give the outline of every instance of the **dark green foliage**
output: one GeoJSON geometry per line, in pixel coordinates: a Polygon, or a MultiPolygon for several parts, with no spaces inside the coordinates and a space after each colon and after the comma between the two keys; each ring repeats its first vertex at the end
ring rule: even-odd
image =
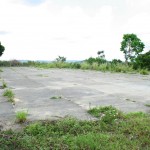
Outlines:
{"type": "Polygon", "coordinates": [[[73,63],[70,63],[71,67],[72,68],[76,69],[80,69],[81,67],[81,63],[75,63],[77,62],[73,63]]]}
{"type": "Polygon", "coordinates": [[[134,62],[135,58],[142,52],[145,46],[143,42],[141,42],[141,40],[136,36],[138,35],[132,34],[124,34],[123,37],[123,41],[121,42],[121,46],[120,50],[124,53],[126,62],[130,61],[133,62],[134,62]]]}
{"type": "Polygon", "coordinates": [[[95,58],[91,57],[85,60],[85,61],[91,65],[94,63],[98,63],[98,65],[103,64],[107,62],[104,58],[98,57],[95,58]]]}
{"type": "Polygon", "coordinates": [[[105,57],[104,51],[98,51],[97,53],[98,57],[102,58],[106,58],[105,57]]]}
{"type": "Polygon", "coordinates": [[[146,69],[150,70],[150,51],[147,52],[143,54],[141,54],[135,59],[134,68],[136,69],[141,68],[142,69],[146,69]]]}
{"type": "Polygon", "coordinates": [[[5,47],[3,45],[2,46],[0,41],[0,55],[1,57],[3,53],[5,49],[5,47]]]}
{"type": "Polygon", "coordinates": [[[114,59],[110,62],[113,64],[124,63],[119,59],[114,59]]]}
{"type": "Polygon", "coordinates": [[[66,62],[66,58],[62,56],[58,56],[58,58],[56,58],[56,62],[66,62]]]}

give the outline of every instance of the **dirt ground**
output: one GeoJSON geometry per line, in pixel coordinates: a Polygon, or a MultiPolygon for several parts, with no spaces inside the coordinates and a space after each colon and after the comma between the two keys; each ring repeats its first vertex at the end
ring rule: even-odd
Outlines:
{"type": "Polygon", "coordinates": [[[10,127],[15,121],[15,112],[22,110],[28,111],[28,120],[37,120],[54,119],[61,118],[67,116],[71,116],[75,117],[79,119],[94,119],[87,112],[88,109],[97,106],[106,106],[111,105],[116,107],[124,112],[133,112],[140,111],[150,113],[150,107],[146,106],[146,104],[150,104],[150,75],[129,74],[117,73],[105,73],[94,71],[75,70],[67,69],[40,69],[29,67],[12,67],[7,68],[2,68],[3,72],[0,73],[1,80],[0,81],[0,85],[2,85],[2,79],[6,82],[8,87],[12,89],[15,94],[15,103],[14,107],[10,102],[7,102],[7,99],[2,96],[4,89],[0,89],[0,129],[6,127],[10,127]]]}

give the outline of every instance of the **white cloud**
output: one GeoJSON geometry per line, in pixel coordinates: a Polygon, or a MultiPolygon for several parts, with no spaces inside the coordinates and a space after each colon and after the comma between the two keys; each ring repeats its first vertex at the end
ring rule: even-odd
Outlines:
{"type": "Polygon", "coordinates": [[[57,5],[52,1],[48,0],[43,2],[38,5],[28,5],[24,4],[22,0],[7,0],[5,1],[0,1],[0,19],[1,17],[0,31],[4,31],[8,33],[4,35],[0,34],[0,39],[2,43],[6,48],[4,55],[0,58],[5,59],[48,59],[46,60],[55,59],[59,55],[65,56],[69,59],[84,59],[91,56],[96,56],[98,50],[105,50],[106,55],[108,59],[117,58],[117,57],[122,58],[123,55],[119,51],[121,38],[123,33],[130,31],[134,32],[139,31],[147,33],[149,30],[149,13],[141,13],[141,17],[140,15],[133,16],[127,20],[125,25],[123,27],[119,26],[115,23],[116,15],[114,12],[114,9],[112,5],[103,5],[94,11],[93,15],[89,15],[82,6],[57,5]],[[137,19],[142,18],[143,24],[137,19]],[[144,29],[140,28],[144,25],[144,29]]]}

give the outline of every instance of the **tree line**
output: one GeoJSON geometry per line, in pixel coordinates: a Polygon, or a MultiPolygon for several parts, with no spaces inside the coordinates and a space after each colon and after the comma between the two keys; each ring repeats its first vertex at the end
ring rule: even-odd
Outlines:
{"type": "MultiPolygon", "coordinates": [[[[141,68],[150,70],[150,51],[147,52],[143,54],[142,53],[144,50],[145,46],[143,42],[138,38],[136,34],[124,34],[123,37],[123,41],[122,39],[120,51],[122,51],[124,54],[125,62],[127,65],[131,65],[132,64],[134,69],[136,69],[141,68]]],[[[94,63],[95,62],[99,64],[102,64],[107,62],[107,59],[106,61],[104,51],[98,51],[97,53],[98,57],[95,58],[91,57],[85,60],[87,62],[90,64],[94,63]]],[[[66,58],[62,56],[60,56],[55,60],[58,62],[65,62],[66,60],[66,58]]],[[[5,47],[0,43],[0,57],[4,53],[5,47]]],[[[122,63],[122,61],[118,59],[113,59],[112,62],[115,63],[122,63]]]]}

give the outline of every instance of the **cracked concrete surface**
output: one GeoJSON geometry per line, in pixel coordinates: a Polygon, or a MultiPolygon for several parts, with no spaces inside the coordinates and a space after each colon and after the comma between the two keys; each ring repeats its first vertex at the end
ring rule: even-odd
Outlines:
{"type": "Polygon", "coordinates": [[[130,112],[141,111],[149,113],[150,111],[150,107],[145,106],[145,104],[150,104],[150,75],[146,76],[135,74],[109,73],[105,73],[94,71],[73,70],[65,69],[40,69],[29,67],[10,67],[1,69],[4,71],[0,73],[1,78],[7,83],[8,87],[12,89],[15,94],[15,106],[13,107],[2,95],[4,90],[0,88],[0,118],[1,122],[6,120],[7,124],[11,124],[11,121],[15,119],[15,112],[22,110],[27,110],[29,115],[27,119],[31,120],[54,119],[64,117],[67,115],[76,117],[80,119],[94,119],[86,112],[89,108],[97,106],[105,106],[112,105],[125,112],[130,112]],[[61,96],[61,99],[50,99],[55,96],[61,96]]]}

